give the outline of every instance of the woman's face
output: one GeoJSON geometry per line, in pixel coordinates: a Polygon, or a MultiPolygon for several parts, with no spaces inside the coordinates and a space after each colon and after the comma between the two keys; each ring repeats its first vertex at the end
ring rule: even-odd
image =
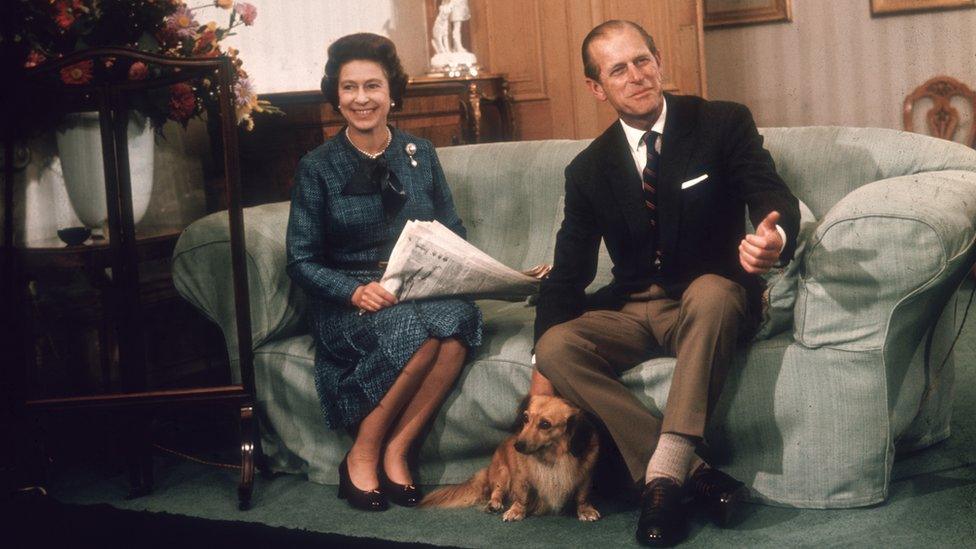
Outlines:
{"type": "Polygon", "coordinates": [[[369,133],[386,126],[391,100],[389,83],[381,65],[375,62],[366,60],[352,60],[342,66],[339,73],[338,92],[340,112],[350,127],[362,133],[369,133]]]}

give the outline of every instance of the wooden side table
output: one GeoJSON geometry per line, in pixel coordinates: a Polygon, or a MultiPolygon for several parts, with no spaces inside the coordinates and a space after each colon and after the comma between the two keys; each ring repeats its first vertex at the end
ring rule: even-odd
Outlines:
{"type": "Polygon", "coordinates": [[[517,132],[507,80],[504,75],[498,74],[483,73],[476,76],[469,76],[449,78],[437,77],[411,77],[407,86],[417,95],[455,93],[464,111],[464,143],[477,143],[495,141],[507,141],[516,139],[517,132]],[[498,116],[498,128],[489,128],[485,119],[485,107],[496,109],[498,116]]]}
{"type": "MultiPolygon", "coordinates": [[[[153,481],[147,417],[161,407],[195,404],[233,405],[239,412],[240,426],[241,477],[238,487],[239,508],[250,507],[257,445],[254,411],[255,400],[251,329],[240,185],[236,116],[232,100],[233,61],[226,57],[176,59],[123,48],[92,48],[44,63],[28,72],[25,82],[47,109],[63,108],[67,112],[98,110],[108,223],[108,239],[66,248],[49,242],[28,246],[12,241],[13,194],[9,167],[7,171],[4,212],[4,286],[17,304],[16,321],[28,325],[27,283],[40,272],[82,270],[101,294],[106,334],[115,339],[101,348],[103,363],[118,366],[120,384],[111,391],[92,394],[43,395],[29,390],[24,376],[15,376],[22,384],[18,396],[24,414],[44,415],[81,410],[112,410],[111,417],[124,421],[129,447],[131,496],[150,492],[153,481]],[[168,93],[167,86],[205,79],[213,86],[219,123],[216,128],[222,140],[221,160],[229,223],[241,382],[170,389],[152,389],[147,384],[148,337],[140,275],[146,261],[170,257],[182,227],[158,227],[154,232],[135,228],[127,133],[128,112],[151,92],[168,93]],[[108,75],[83,84],[61,84],[59,70],[84,62],[105,65],[107,59],[114,63],[140,63],[161,68],[159,76],[135,81],[108,75]]],[[[27,349],[25,361],[17,367],[30,367],[33,349],[27,349]]]]}

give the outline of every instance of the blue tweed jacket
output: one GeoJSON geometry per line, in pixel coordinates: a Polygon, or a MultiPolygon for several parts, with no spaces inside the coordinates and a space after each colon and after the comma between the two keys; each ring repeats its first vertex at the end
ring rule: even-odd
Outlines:
{"type": "Polygon", "coordinates": [[[287,235],[287,272],[310,296],[349,305],[354,290],[363,283],[342,270],[330,267],[337,264],[385,261],[407,220],[436,220],[463,237],[467,234],[455,211],[449,188],[431,142],[391,128],[392,140],[385,154],[390,170],[394,172],[408,197],[403,209],[391,220],[385,219],[380,195],[343,195],[341,191],[359,166],[360,156],[341,133],[305,155],[300,162],[295,176],[287,235]],[[417,164],[413,166],[405,149],[412,142],[417,149],[413,157],[417,164]]]}

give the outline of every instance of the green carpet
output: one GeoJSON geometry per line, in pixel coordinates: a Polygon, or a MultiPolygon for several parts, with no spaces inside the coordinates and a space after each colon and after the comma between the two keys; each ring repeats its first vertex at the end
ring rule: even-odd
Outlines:
{"type": "MultiPolygon", "coordinates": [[[[52,495],[61,502],[76,504],[106,503],[119,509],[142,510],[226,521],[252,521],[268,526],[386,540],[469,547],[559,547],[632,546],[637,509],[622,503],[602,500],[594,502],[605,518],[595,523],[581,523],[568,516],[531,518],[517,524],[503,523],[499,517],[474,510],[412,510],[395,507],[386,513],[370,514],[354,511],[335,496],[336,487],[314,484],[296,476],[257,479],[253,510],[242,512],[236,510],[236,473],[172,458],[156,459],[156,490],[151,496],[125,501],[127,485],[123,474],[110,478],[90,472],[59,473],[52,484],[52,495]]],[[[900,459],[896,462],[888,502],[874,507],[849,510],[805,510],[749,505],[745,520],[732,529],[722,530],[695,516],[686,546],[807,547],[974,547],[976,543],[976,391],[976,319],[970,318],[957,344],[957,394],[953,412],[953,434],[948,441],[900,459]]],[[[966,298],[973,285],[968,282],[964,289],[966,298]]],[[[976,305],[970,315],[976,317],[976,305]]]]}

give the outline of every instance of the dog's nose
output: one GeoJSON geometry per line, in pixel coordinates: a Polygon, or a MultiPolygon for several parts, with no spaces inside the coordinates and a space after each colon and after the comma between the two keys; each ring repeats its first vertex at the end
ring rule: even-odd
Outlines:
{"type": "Polygon", "coordinates": [[[526,453],[526,445],[524,441],[518,440],[514,445],[515,450],[521,453],[526,453]]]}

